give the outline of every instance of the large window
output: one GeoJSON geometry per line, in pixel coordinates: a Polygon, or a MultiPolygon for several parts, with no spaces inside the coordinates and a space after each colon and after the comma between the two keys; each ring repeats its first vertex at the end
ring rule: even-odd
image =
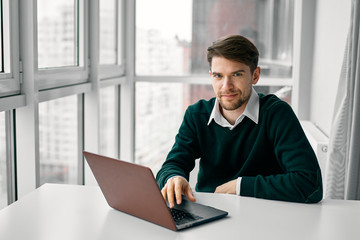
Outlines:
{"type": "MultiPolygon", "coordinates": [[[[44,182],[80,184],[89,171],[83,165],[81,153],[84,149],[113,157],[124,156],[125,160],[137,162],[151,167],[156,173],[172,146],[186,108],[200,99],[211,99],[214,95],[208,73],[209,67],[205,57],[207,47],[221,36],[229,34],[243,34],[252,40],[260,49],[262,74],[255,90],[265,93],[276,93],[291,104],[291,96],[297,100],[297,90],[291,88],[300,82],[293,77],[293,0],[101,0],[97,1],[77,0],[0,0],[0,208],[17,197],[21,198],[44,182]]],[[[296,19],[295,29],[299,29],[300,22],[296,19]]]]}
{"type": "Polygon", "coordinates": [[[231,34],[240,34],[250,39],[258,47],[260,54],[259,64],[262,70],[261,78],[255,90],[266,94],[274,93],[291,104],[292,82],[293,14],[294,2],[287,0],[180,0],[176,1],[160,0],[149,1],[145,0],[136,0],[136,52],[135,57],[136,92],[135,103],[136,108],[135,137],[135,161],[151,167],[156,172],[168,153],[173,143],[185,109],[191,104],[202,98],[209,99],[214,96],[208,72],[209,68],[206,58],[206,49],[214,41],[223,36],[231,34]],[[190,79],[198,79],[195,83],[190,79]]]}
{"type": "Polygon", "coordinates": [[[79,146],[78,121],[78,99],[76,94],[71,96],[65,97],[45,102],[39,104],[39,108],[40,158],[40,184],[47,183],[63,183],[74,184],[78,183],[78,156],[79,146]]]}

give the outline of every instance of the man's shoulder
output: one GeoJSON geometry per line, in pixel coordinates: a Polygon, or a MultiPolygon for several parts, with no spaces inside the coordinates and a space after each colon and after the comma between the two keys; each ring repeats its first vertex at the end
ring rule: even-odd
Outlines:
{"type": "Polygon", "coordinates": [[[188,107],[188,111],[189,111],[194,114],[198,113],[199,114],[211,114],[212,110],[214,106],[215,101],[215,97],[208,100],[202,99],[197,102],[193,104],[188,107]]]}
{"type": "Polygon", "coordinates": [[[286,108],[291,108],[289,104],[286,102],[280,99],[280,98],[273,94],[269,94],[267,95],[260,93],[258,93],[259,97],[260,107],[262,110],[268,110],[285,107],[286,108]]]}
{"type": "Polygon", "coordinates": [[[266,122],[272,125],[277,124],[281,122],[284,124],[288,124],[293,121],[296,121],[297,118],[291,106],[286,102],[282,100],[278,97],[275,95],[270,94],[268,95],[263,95],[262,93],[261,97],[259,94],[260,100],[260,105],[259,118],[261,122],[266,122]]]}

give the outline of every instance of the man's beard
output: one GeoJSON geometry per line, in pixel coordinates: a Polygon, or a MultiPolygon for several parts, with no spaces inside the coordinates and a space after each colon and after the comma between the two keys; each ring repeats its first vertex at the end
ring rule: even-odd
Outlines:
{"type": "MultiPolygon", "coordinates": [[[[247,97],[242,95],[242,92],[238,92],[238,93],[240,97],[234,102],[228,102],[226,101],[222,102],[221,98],[222,97],[218,98],[219,102],[221,107],[226,110],[231,111],[235,110],[239,108],[249,100],[250,96],[247,97]]],[[[226,94],[228,94],[227,92],[226,94]]],[[[219,95],[221,96],[221,94],[219,95]]]]}

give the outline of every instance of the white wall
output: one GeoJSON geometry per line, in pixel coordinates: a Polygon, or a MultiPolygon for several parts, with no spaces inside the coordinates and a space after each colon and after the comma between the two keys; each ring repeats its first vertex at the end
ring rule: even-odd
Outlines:
{"type": "Polygon", "coordinates": [[[311,91],[310,120],[316,124],[325,134],[329,135],[330,133],[333,110],[336,96],[345,47],[346,39],[350,22],[350,16],[351,0],[318,0],[316,10],[315,29],[314,50],[313,69],[311,91]]]}

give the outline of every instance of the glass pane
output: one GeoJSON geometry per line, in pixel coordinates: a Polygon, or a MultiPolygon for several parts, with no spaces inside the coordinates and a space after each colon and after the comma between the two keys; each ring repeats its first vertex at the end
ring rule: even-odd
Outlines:
{"type": "Polygon", "coordinates": [[[100,154],[105,155],[111,157],[118,158],[118,119],[119,114],[118,103],[118,86],[111,86],[109,87],[101,88],[100,91],[100,154]]]}
{"type": "MultiPolygon", "coordinates": [[[[209,99],[215,96],[211,85],[186,84],[178,83],[160,83],[136,82],[136,110],[135,133],[135,161],[139,164],[145,165],[151,168],[156,175],[172,146],[174,144],[175,136],[182,121],[184,112],[188,106],[195,103],[201,99],[209,99]]],[[[256,91],[266,94],[273,93],[277,95],[284,100],[290,103],[291,95],[291,87],[281,86],[270,87],[268,86],[255,86],[256,91]]]]}
{"type": "Polygon", "coordinates": [[[192,0],[181,0],[177,1],[159,0],[150,1],[146,0],[138,0],[136,3],[136,75],[181,75],[189,73],[192,21],[192,0]]]}
{"type": "Polygon", "coordinates": [[[259,50],[260,54],[259,65],[264,68],[261,75],[275,77],[291,77],[293,21],[293,1],[283,0],[272,1],[268,0],[198,0],[194,1],[188,0],[180,0],[176,1],[160,0],[149,1],[145,0],[137,0],[136,5],[136,75],[174,75],[207,74],[209,68],[206,59],[206,49],[214,41],[223,36],[231,34],[241,34],[252,40],[259,50]]]}
{"type": "Polygon", "coordinates": [[[275,5],[274,14],[275,19],[273,24],[278,27],[275,32],[276,34],[276,40],[275,38],[276,43],[274,47],[275,50],[273,58],[279,61],[292,62],[293,34],[288,34],[293,32],[293,23],[294,3],[293,1],[280,1],[275,5]],[[285,19],[289,20],[286,22],[283,20],[285,19]]]}
{"type": "Polygon", "coordinates": [[[41,103],[39,105],[39,113],[40,165],[40,184],[49,183],[63,183],[76,184],[77,180],[78,164],[77,155],[79,147],[78,144],[78,120],[77,95],[71,96],[41,103]]]}
{"type": "Polygon", "coordinates": [[[116,38],[117,33],[116,28],[117,27],[116,20],[116,10],[117,0],[101,0],[100,3],[100,64],[116,64],[116,48],[117,50],[116,42],[116,38]]]}
{"type": "Polygon", "coordinates": [[[6,206],[7,206],[7,200],[8,196],[7,191],[7,175],[6,156],[6,137],[5,132],[6,134],[5,123],[5,112],[0,112],[0,209],[6,206]]]}
{"type": "Polygon", "coordinates": [[[258,11],[265,14],[259,14],[257,17],[259,23],[259,27],[256,33],[256,39],[255,43],[259,49],[261,57],[259,63],[262,69],[262,75],[265,75],[273,77],[291,77],[292,73],[293,36],[294,12],[294,0],[289,1],[285,0],[269,1],[259,1],[258,7],[258,11]]]}
{"type": "Polygon", "coordinates": [[[38,0],[37,5],[38,40],[38,68],[46,68],[70,66],[78,66],[78,34],[79,30],[77,27],[78,23],[77,18],[77,10],[76,1],[72,0],[38,0]]]}

